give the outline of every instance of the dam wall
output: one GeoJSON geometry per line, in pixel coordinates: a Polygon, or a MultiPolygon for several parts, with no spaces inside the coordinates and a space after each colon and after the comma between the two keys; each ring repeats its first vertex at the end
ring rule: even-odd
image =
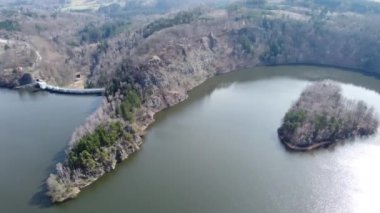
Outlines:
{"type": "Polygon", "coordinates": [[[50,85],[43,81],[38,81],[35,86],[41,90],[46,91],[53,93],[63,94],[72,95],[103,95],[105,92],[105,88],[100,88],[80,89],[76,89],[66,88],[50,85]]]}

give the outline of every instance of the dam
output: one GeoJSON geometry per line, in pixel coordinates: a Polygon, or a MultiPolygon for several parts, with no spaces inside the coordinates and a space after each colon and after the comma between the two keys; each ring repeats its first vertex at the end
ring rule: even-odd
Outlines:
{"type": "Polygon", "coordinates": [[[97,88],[83,89],[79,89],[65,88],[51,85],[42,80],[38,79],[37,78],[36,82],[29,86],[30,88],[30,86],[39,90],[47,91],[53,93],[63,94],[72,95],[103,95],[105,92],[105,88],[97,88]]]}

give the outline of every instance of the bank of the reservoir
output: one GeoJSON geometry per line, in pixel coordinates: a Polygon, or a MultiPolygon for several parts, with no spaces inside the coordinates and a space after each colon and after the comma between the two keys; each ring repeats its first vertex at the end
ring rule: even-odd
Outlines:
{"type": "Polygon", "coordinates": [[[102,98],[95,96],[70,96],[46,93],[32,93],[14,90],[0,89],[0,174],[0,212],[54,212],[58,210],[46,209],[50,203],[45,194],[46,190],[44,183],[46,176],[53,169],[52,166],[64,158],[64,151],[70,136],[77,126],[81,125],[85,119],[99,107],[102,98]]]}
{"type": "Polygon", "coordinates": [[[23,95],[14,91],[0,90],[1,99],[5,101],[0,104],[0,173],[0,205],[5,212],[53,213],[65,211],[76,212],[100,212],[109,211],[110,205],[115,212],[131,211],[136,212],[254,212],[366,212],[367,207],[378,211],[376,192],[380,187],[377,181],[380,177],[375,173],[380,149],[377,136],[315,153],[288,153],[278,141],[276,131],[284,114],[306,86],[312,82],[328,78],[342,82],[344,97],[364,100],[380,110],[380,85],[378,80],[355,73],[326,68],[285,66],[260,68],[218,76],[207,81],[190,92],[189,99],[156,115],[156,122],[150,127],[141,150],[96,183],[82,192],[81,196],[74,200],[49,207],[42,186],[45,176],[53,170],[52,165],[63,158],[66,145],[72,132],[99,103],[99,97],[82,97],[37,93],[33,96],[23,95]]]}
{"type": "MultiPolygon", "coordinates": [[[[210,78],[214,75],[206,76],[202,75],[199,79],[194,76],[183,79],[182,83],[176,86],[177,91],[160,91],[158,84],[152,86],[157,91],[146,95],[143,105],[138,99],[139,104],[135,106],[130,101],[132,100],[128,93],[135,89],[128,89],[129,84],[123,84],[126,88],[122,87],[115,90],[113,95],[108,94],[107,99],[109,106],[101,109],[101,115],[105,111],[114,110],[115,114],[111,114],[112,119],[121,122],[125,124],[124,128],[127,135],[132,135],[126,139],[121,133],[114,144],[97,147],[107,153],[108,158],[104,162],[97,151],[89,157],[91,161],[84,160],[82,156],[82,152],[86,152],[93,153],[92,149],[85,150],[75,148],[79,145],[81,146],[88,142],[80,138],[97,137],[94,126],[88,133],[81,128],[74,134],[77,139],[70,147],[68,156],[64,162],[57,164],[57,172],[50,175],[47,181],[49,190],[48,194],[51,198],[53,202],[61,202],[75,197],[79,194],[81,190],[97,180],[105,174],[115,169],[116,164],[126,159],[133,153],[139,150],[142,143],[141,136],[145,133],[145,129],[154,122],[154,115],[162,110],[177,104],[187,99],[187,94],[181,86],[181,84],[187,84],[184,82],[190,82],[186,86],[189,91],[204,82],[208,78],[210,78]],[[129,112],[138,114],[135,120],[132,115],[125,117],[120,115],[119,111],[123,112],[124,104],[118,105],[121,101],[123,103],[127,100],[128,110],[131,110],[130,106],[137,108],[129,112]],[[80,150],[74,152],[71,150],[80,150]]],[[[98,125],[102,126],[107,125],[100,121],[98,125]]],[[[330,69],[324,68],[333,72],[335,69],[330,69]]],[[[145,92],[140,90],[140,94],[145,92]]],[[[98,144],[107,144],[101,142],[98,144]]],[[[115,88],[115,84],[111,87],[115,88]]],[[[83,129],[90,129],[86,127],[83,129]]]]}

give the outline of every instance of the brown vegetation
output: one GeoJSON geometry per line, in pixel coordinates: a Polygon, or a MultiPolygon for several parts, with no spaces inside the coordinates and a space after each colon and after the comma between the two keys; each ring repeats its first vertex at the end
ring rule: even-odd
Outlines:
{"type": "MultiPolygon", "coordinates": [[[[90,65],[90,75],[88,83],[91,86],[107,86],[107,98],[102,108],[104,113],[93,123],[86,123],[87,127],[79,130],[88,129],[84,134],[78,134],[68,152],[67,159],[57,167],[57,171],[48,182],[52,201],[60,201],[76,196],[79,190],[93,182],[109,170],[104,166],[96,166],[101,164],[98,151],[84,153],[81,161],[87,162],[91,172],[84,167],[71,168],[68,160],[73,147],[89,134],[96,132],[97,127],[114,120],[120,121],[126,132],[131,133],[133,139],[129,141],[122,138],[107,148],[113,162],[117,162],[137,150],[141,144],[141,135],[146,127],[154,121],[154,114],[187,98],[187,92],[216,74],[223,73],[246,67],[251,67],[262,64],[309,63],[332,65],[355,68],[375,72],[372,68],[380,64],[376,58],[380,57],[376,48],[366,48],[378,45],[376,38],[380,33],[376,27],[379,23],[370,21],[365,17],[360,17],[342,27],[340,23],[348,18],[344,16],[322,15],[320,10],[311,11],[285,7],[280,9],[302,14],[303,20],[295,16],[281,16],[269,9],[253,7],[235,7],[226,11],[224,16],[210,16],[208,11],[192,17],[190,22],[172,19],[183,17],[170,15],[152,25],[146,24],[102,42],[91,48],[83,48],[80,57],[72,57],[79,62],[84,61],[90,65]],[[144,28],[153,29],[150,36],[144,38],[144,28]],[[360,28],[364,28],[372,32],[363,35],[360,28]],[[68,191],[59,190],[63,186],[67,187],[68,191]],[[120,159],[120,153],[124,153],[120,159]]],[[[91,145],[89,150],[94,150],[91,145]]]]}
{"type": "MultiPolygon", "coordinates": [[[[34,78],[41,78],[52,84],[69,85],[77,80],[76,75],[80,74],[87,87],[107,87],[106,99],[99,110],[81,127],[74,133],[65,161],[57,165],[57,171],[48,179],[49,194],[56,203],[77,195],[82,188],[90,184],[107,172],[114,168],[115,164],[137,150],[141,144],[141,135],[146,127],[154,121],[153,114],[187,99],[187,92],[214,75],[248,67],[271,64],[307,63],[348,67],[370,73],[379,73],[380,57],[378,38],[380,33],[379,13],[373,13],[365,16],[361,13],[351,13],[319,5],[303,6],[302,1],[288,1],[278,4],[267,4],[261,0],[252,0],[234,4],[228,8],[215,11],[211,9],[191,10],[177,14],[153,14],[138,13],[147,9],[139,6],[139,10],[112,5],[97,12],[62,12],[58,10],[42,10],[25,7],[4,11],[0,15],[0,21],[4,21],[5,28],[0,30],[0,37],[29,43],[41,56],[41,62],[33,69],[25,69],[21,72],[3,72],[0,68],[0,86],[17,86],[24,73],[31,73],[34,78]],[[99,127],[109,126],[114,122],[120,122],[123,132],[131,135],[118,134],[111,145],[104,146],[105,137],[99,127]],[[70,165],[69,160],[71,152],[76,154],[71,159],[76,164],[70,165]],[[79,144],[86,144],[86,149],[75,149],[79,144]],[[105,152],[107,161],[100,160],[105,152]],[[130,17],[137,12],[139,16],[130,17]]],[[[172,0],[163,0],[164,3],[181,2],[172,0]]]]}

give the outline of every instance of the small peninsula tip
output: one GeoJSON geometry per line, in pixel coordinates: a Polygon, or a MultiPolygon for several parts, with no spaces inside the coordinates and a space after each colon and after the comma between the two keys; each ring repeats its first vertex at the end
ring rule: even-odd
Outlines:
{"type": "Polygon", "coordinates": [[[285,115],[282,125],[278,130],[278,135],[282,143],[289,149],[299,151],[306,151],[328,146],[337,142],[358,137],[369,136],[375,134],[378,128],[378,117],[373,108],[368,106],[363,101],[349,100],[342,96],[342,90],[338,83],[326,79],[325,81],[317,82],[310,85],[302,92],[300,97],[285,115]]]}

